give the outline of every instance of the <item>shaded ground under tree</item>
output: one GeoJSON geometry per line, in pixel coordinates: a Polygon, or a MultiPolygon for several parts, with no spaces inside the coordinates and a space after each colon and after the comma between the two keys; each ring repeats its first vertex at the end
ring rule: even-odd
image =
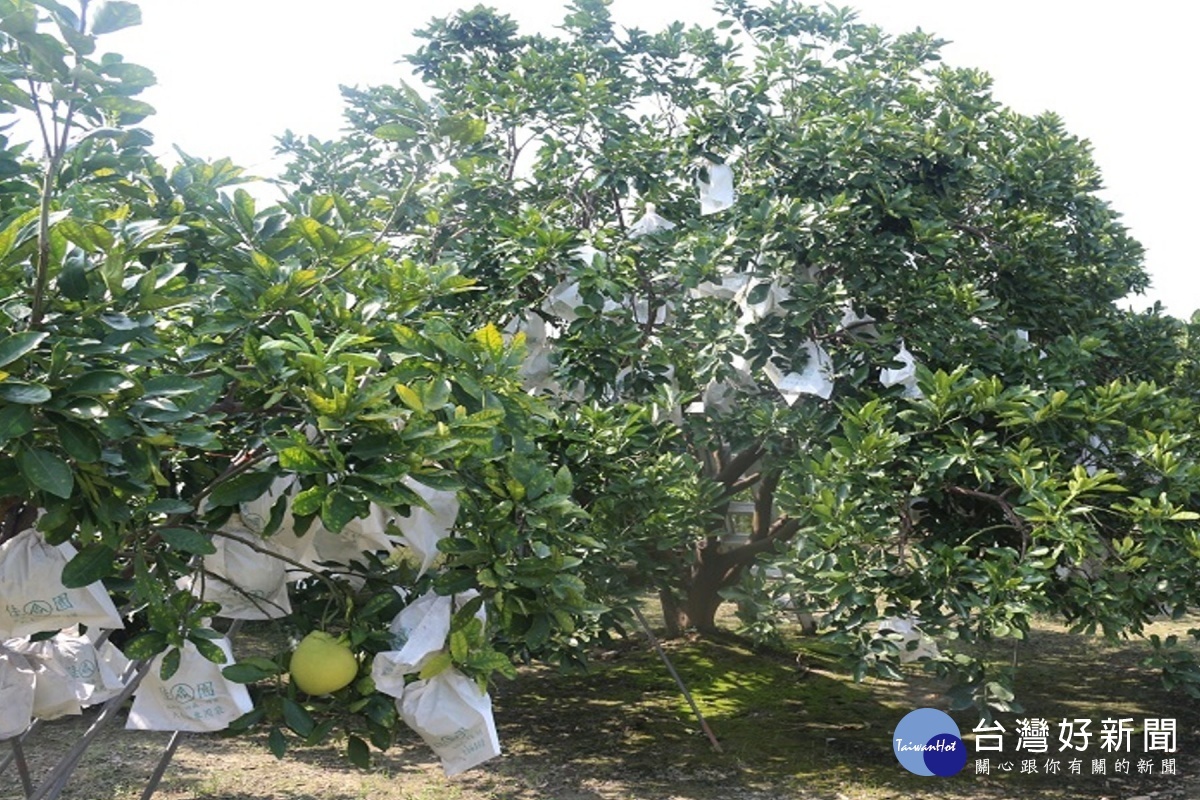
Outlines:
{"type": "MultiPolygon", "coordinates": [[[[535,666],[495,689],[496,716],[506,757],[454,780],[443,779],[427,748],[413,736],[402,740],[365,773],[348,765],[336,745],[292,751],[283,762],[271,757],[262,738],[188,737],[156,797],[165,800],[267,800],[273,798],[408,800],[627,800],[767,800],[771,798],[874,800],[936,797],[957,800],[1038,796],[1066,800],[1089,798],[1195,797],[1200,790],[1196,745],[1200,738],[1200,710],[1182,696],[1163,690],[1154,672],[1139,665],[1149,652],[1142,644],[1114,647],[1043,623],[1017,653],[1021,665],[1016,684],[1028,715],[1050,719],[1091,717],[1095,729],[1105,717],[1176,718],[1178,725],[1177,777],[1159,775],[1162,754],[1154,754],[1154,774],[1113,775],[1115,755],[1101,751],[1096,737],[1083,757],[1082,776],[1061,775],[975,774],[972,712],[956,716],[972,753],[967,768],[955,778],[936,780],[906,774],[892,756],[890,738],[897,720],[914,707],[943,705],[937,684],[918,676],[908,684],[872,680],[854,685],[830,655],[809,641],[798,657],[780,652],[753,652],[731,638],[678,640],[668,644],[671,655],[725,748],[723,756],[713,753],[674,685],[644,640],[631,640],[599,655],[590,674],[566,676],[535,666]],[[1106,757],[1108,775],[1089,776],[1092,759],[1106,757]]],[[[137,798],[168,735],[112,731],[93,749],[64,798],[137,798]]],[[[88,717],[45,725],[28,748],[36,770],[74,741],[88,717]]],[[[1007,756],[1015,761],[1014,715],[1005,715],[1007,756]]],[[[15,782],[5,781],[0,800],[16,800],[15,782]]],[[[993,658],[1010,661],[1015,653],[1007,647],[993,658]]],[[[1135,734],[1132,761],[1139,759],[1140,736],[1135,734]]],[[[1159,624],[1161,633],[1187,624],[1159,624]]]]}

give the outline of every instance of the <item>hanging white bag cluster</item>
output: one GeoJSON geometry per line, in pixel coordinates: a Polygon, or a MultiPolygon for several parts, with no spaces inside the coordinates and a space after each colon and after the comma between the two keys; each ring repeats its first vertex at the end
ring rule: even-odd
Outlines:
{"type": "MultiPolygon", "coordinates": [[[[226,729],[231,722],[252,710],[253,706],[246,686],[227,680],[222,673],[222,666],[210,661],[197,650],[194,644],[184,641],[178,670],[165,681],[161,676],[161,668],[165,653],[156,657],[136,691],[125,729],[197,732],[212,732],[226,729]]],[[[234,663],[228,639],[218,639],[213,642],[224,652],[227,664],[234,663]]]]}
{"type": "MultiPolygon", "coordinates": [[[[464,605],[479,595],[472,590],[450,597],[428,592],[412,602],[396,616],[389,628],[397,649],[376,654],[372,666],[372,678],[378,690],[395,698],[397,709],[405,721],[439,756],[446,774],[451,777],[501,754],[489,695],[459,671],[451,667],[428,679],[405,684],[406,676],[417,674],[434,657],[444,652],[451,625],[454,608],[464,605]]],[[[486,624],[486,613],[482,605],[475,617],[486,624]]]]}
{"type": "Polygon", "coordinates": [[[78,552],[68,543],[52,546],[32,527],[19,533],[0,546],[0,715],[0,738],[17,735],[28,727],[34,717],[48,720],[81,713],[82,707],[99,702],[121,690],[120,675],[102,664],[91,641],[79,635],[76,626],[83,624],[94,630],[123,628],[123,622],[104,585],[99,581],[82,588],[67,588],[62,581],[63,569],[78,552]],[[33,643],[34,634],[58,630],[54,637],[33,643]]]}
{"type": "MultiPolygon", "coordinates": [[[[304,576],[304,569],[319,571],[325,566],[346,567],[354,560],[361,560],[363,552],[393,551],[395,544],[387,535],[387,525],[396,515],[378,504],[371,504],[367,516],[353,519],[338,534],[329,530],[315,518],[303,534],[296,533],[291,501],[300,489],[296,475],[287,475],[277,480],[269,492],[253,501],[241,505],[239,511],[242,527],[260,535],[264,533],[274,504],[281,497],[288,497],[279,528],[267,539],[272,549],[300,565],[300,570],[284,567],[290,583],[304,576]]],[[[238,526],[233,522],[235,533],[238,526]]]]}
{"type": "Polygon", "coordinates": [[[108,642],[96,647],[91,638],[74,629],[62,631],[51,638],[36,642],[22,639],[11,639],[3,643],[4,648],[23,657],[35,674],[36,688],[32,716],[45,720],[80,714],[82,708],[102,703],[119,694],[125,687],[124,676],[129,663],[116,647],[108,642]]]}
{"type": "MultiPolygon", "coordinates": [[[[299,491],[295,474],[277,479],[268,492],[256,499],[242,504],[213,542],[216,552],[204,557],[204,575],[193,575],[180,580],[180,586],[209,601],[221,604],[220,616],[232,619],[257,620],[279,618],[292,613],[287,584],[303,577],[305,568],[315,572],[328,567],[349,567],[353,561],[361,561],[364,551],[391,554],[399,543],[408,547],[420,562],[419,573],[423,574],[438,556],[437,543],[450,534],[459,509],[455,493],[434,489],[408,476],[403,483],[420,497],[427,507],[414,504],[407,517],[377,504],[371,504],[367,515],[349,521],[340,533],[333,533],[315,519],[304,534],[297,534],[290,500],[299,491]],[[272,508],[282,499],[286,503],[278,530],[265,537],[272,508]],[[390,524],[398,528],[399,536],[389,535],[390,524]]],[[[362,585],[360,576],[349,575],[351,585],[362,585]]]]}
{"type": "Polygon", "coordinates": [[[63,568],[78,552],[68,543],[50,546],[36,529],[27,529],[0,546],[0,639],[25,637],[41,632],[57,630],[80,624],[103,629],[124,628],[120,616],[103,584],[98,581],[81,588],[67,588],[62,581],[63,568]]]}

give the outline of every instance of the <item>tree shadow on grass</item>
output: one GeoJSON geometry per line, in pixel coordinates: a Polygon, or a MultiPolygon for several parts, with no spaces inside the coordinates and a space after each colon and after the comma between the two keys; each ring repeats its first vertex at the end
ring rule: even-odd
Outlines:
{"type": "MultiPolygon", "coordinates": [[[[1111,646],[1074,634],[1040,627],[1020,651],[1017,687],[1028,714],[1003,716],[1011,773],[998,768],[988,774],[976,774],[974,728],[980,719],[975,711],[954,713],[968,748],[968,767],[951,779],[931,779],[907,773],[894,758],[891,739],[896,725],[907,712],[922,706],[946,708],[945,685],[920,674],[907,684],[872,680],[856,685],[839,665],[813,651],[804,658],[758,653],[732,641],[697,640],[671,643],[671,657],[724,748],[715,754],[666,670],[648,646],[633,644],[607,655],[589,675],[563,676],[537,669],[499,688],[495,705],[507,756],[474,779],[481,786],[507,786],[502,796],[522,800],[545,797],[687,799],[792,797],[819,800],[859,796],[860,791],[877,798],[1001,798],[1037,796],[1064,800],[1178,791],[1195,760],[1176,755],[1181,778],[1158,775],[1137,775],[1137,753],[1129,754],[1132,775],[1114,775],[1116,755],[1100,752],[1098,731],[1103,717],[1135,717],[1139,738],[1143,717],[1178,717],[1180,744],[1190,735],[1191,757],[1200,729],[1200,709],[1180,695],[1163,690],[1154,672],[1139,665],[1145,651],[1133,645],[1111,646]],[[1016,716],[1037,716],[1056,722],[1059,718],[1092,717],[1094,735],[1080,775],[1067,775],[1069,754],[1063,755],[1061,775],[1020,775],[1021,761],[1014,753],[1016,716]],[[1088,775],[1092,758],[1108,757],[1105,775],[1088,775]]],[[[1057,746],[1057,726],[1051,726],[1052,749],[1057,746]]]]}
{"type": "MultiPolygon", "coordinates": [[[[787,657],[765,656],[733,643],[699,640],[671,644],[672,660],[725,751],[716,754],[665,667],[648,647],[631,646],[611,653],[588,675],[556,676],[539,669],[501,688],[496,699],[497,716],[508,755],[495,769],[528,790],[511,797],[636,797],[641,798],[836,797],[838,785],[865,770],[897,770],[890,743],[892,729],[877,721],[902,717],[865,686],[839,680],[787,657]]],[[[896,709],[904,709],[905,700],[897,698],[896,709]]]]}

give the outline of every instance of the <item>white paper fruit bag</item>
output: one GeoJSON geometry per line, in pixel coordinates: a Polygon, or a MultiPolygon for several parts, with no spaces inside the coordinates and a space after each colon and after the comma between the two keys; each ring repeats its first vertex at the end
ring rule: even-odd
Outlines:
{"type": "Polygon", "coordinates": [[[710,162],[706,162],[707,182],[703,175],[697,176],[697,181],[702,216],[713,214],[727,209],[733,206],[735,198],[734,183],[734,176],[732,168],[726,164],[717,164],[710,162]]]}
{"type": "Polygon", "coordinates": [[[38,700],[34,715],[44,719],[79,713],[76,706],[89,706],[103,703],[123,690],[122,676],[124,665],[128,663],[113,645],[106,643],[97,648],[90,638],[73,629],[60,632],[52,638],[37,642],[25,640],[9,640],[5,646],[25,657],[38,674],[38,700]]]}
{"type": "MultiPolygon", "coordinates": [[[[223,730],[233,721],[252,710],[252,703],[246,686],[227,680],[222,674],[222,665],[215,664],[200,654],[191,642],[184,642],[179,669],[167,681],[161,678],[162,653],[155,658],[148,672],[135,692],[126,727],[135,730],[175,730],[191,732],[209,732],[223,730]]],[[[214,641],[226,655],[226,665],[233,663],[232,651],[226,638],[214,641]]]]}
{"type": "Polygon", "coordinates": [[[453,776],[500,755],[500,748],[492,711],[490,696],[479,689],[476,683],[452,667],[427,680],[414,682],[406,688],[403,699],[396,702],[403,719],[431,747],[441,760],[446,776],[453,776]]]}
{"type": "Polygon", "coordinates": [[[0,709],[4,709],[0,716],[0,741],[20,735],[32,722],[35,691],[35,672],[24,656],[0,646],[0,709]]]}
{"type": "Polygon", "coordinates": [[[123,627],[119,614],[102,583],[97,582],[83,588],[69,589],[62,584],[62,569],[78,552],[69,544],[51,546],[35,529],[27,529],[0,546],[0,639],[26,637],[40,632],[56,630],[82,624],[92,627],[115,629],[123,627]]]}
{"type": "Polygon", "coordinates": [[[395,518],[395,523],[402,533],[402,542],[417,555],[421,562],[419,576],[429,569],[438,554],[437,543],[449,536],[457,518],[459,507],[456,493],[435,489],[411,478],[404,478],[404,484],[423,499],[429,508],[413,505],[408,516],[395,518]]]}
{"type": "Polygon", "coordinates": [[[227,529],[228,536],[214,537],[213,544],[217,551],[205,557],[203,563],[206,575],[192,575],[181,580],[180,585],[206,601],[219,603],[222,607],[219,616],[231,619],[258,620],[281,618],[292,612],[286,584],[286,563],[270,554],[278,549],[273,543],[245,530],[237,531],[227,529]]]}
{"type": "MultiPolygon", "coordinates": [[[[455,608],[460,608],[479,594],[472,589],[452,597],[439,595],[431,590],[401,610],[389,626],[395,649],[378,653],[372,662],[372,677],[378,690],[393,697],[401,697],[404,690],[404,676],[419,672],[432,657],[444,649],[451,625],[451,619],[455,608]]],[[[482,605],[475,616],[486,624],[486,610],[482,605]]]]}

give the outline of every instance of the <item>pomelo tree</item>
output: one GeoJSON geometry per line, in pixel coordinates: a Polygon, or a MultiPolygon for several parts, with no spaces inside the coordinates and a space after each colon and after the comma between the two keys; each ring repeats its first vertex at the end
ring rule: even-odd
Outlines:
{"type": "MultiPolygon", "coordinates": [[[[570,470],[596,546],[585,569],[612,598],[657,591],[669,630],[713,630],[721,603],[738,598],[756,631],[767,633],[782,604],[813,612],[819,627],[886,672],[897,647],[878,627],[896,616],[964,642],[1023,635],[1034,612],[1059,614],[1081,629],[1135,635],[1157,613],[1186,613],[1197,601],[1195,395],[1184,325],[1158,311],[1123,311],[1123,298],[1147,286],[1141,251],[1106,201],[1090,148],[1053,114],[1022,116],[994,99],[985,73],[941,64],[938,39],[922,31],[891,37],[845,10],[721,0],[716,28],[673,26],[656,34],[619,27],[600,0],[570,4],[559,36],[523,35],[509,17],[481,8],[430,23],[409,62],[423,85],[346,90],[349,134],[334,142],[285,135],[280,148],[294,157],[288,179],[302,192],[339,192],[376,219],[418,262],[451,263],[484,291],[450,300],[453,311],[499,321],[527,346],[526,385],[558,410],[557,428],[544,443],[570,470]]],[[[977,700],[991,683],[971,667],[977,700]]]]}
{"type": "Polygon", "coordinates": [[[127,619],[126,656],[145,660],[163,654],[162,678],[177,670],[185,646],[222,662],[211,619],[223,610],[192,587],[213,577],[206,566],[234,527],[245,530],[249,503],[263,511],[249,548],[293,571],[292,611],[278,623],[279,657],[236,666],[227,674],[239,681],[261,680],[262,702],[242,726],[265,720],[276,752],[286,747],[285,726],[304,739],[327,735],[335,717],[346,722],[352,757],[362,762],[368,741],[385,748],[398,722],[397,707],[369,681],[372,654],[394,648],[388,624],[405,603],[429,590],[448,595],[483,588],[487,597],[460,604],[444,652],[422,676],[453,666],[480,680],[513,670],[513,658],[578,658],[574,630],[590,626],[599,612],[578,575],[582,542],[570,472],[537,445],[552,425],[546,404],[524,391],[518,371],[524,354],[491,325],[454,311],[455,299],[478,288],[451,263],[408,250],[368,208],[330,192],[301,192],[265,206],[241,186],[247,177],[227,160],[208,162],[186,156],[167,169],[148,153],[153,137],[140,125],[154,110],[137,96],[155,81],[152,71],[101,49],[104,35],[141,21],[134,3],[69,4],[5,0],[0,5],[0,112],[20,123],[0,145],[0,545],[35,527],[51,546],[69,541],[79,552],[62,573],[67,587],[103,582],[127,619]],[[275,534],[298,536],[317,527],[348,539],[379,508],[401,516],[429,506],[420,489],[450,493],[460,505],[451,540],[417,559],[367,546],[337,565],[288,555],[271,544],[275,534]],[[276,676],[286,672],[288,643],[315,629],[346,637],[360,664],[362,679],[331,697],[307,698],[276,676]],[[483,574],[505,576],[503,589],[480,580],[483,574]],[[487,627],[474,620],[486,602],[487,627]]]}

